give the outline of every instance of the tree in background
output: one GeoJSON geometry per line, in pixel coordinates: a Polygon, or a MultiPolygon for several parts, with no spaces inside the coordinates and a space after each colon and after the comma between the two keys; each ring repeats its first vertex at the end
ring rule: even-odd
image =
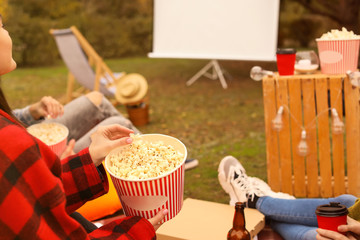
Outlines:
{"type": "Polygon", "coordinates": [[[117,58],[127,56],[144,55],[151,50],[152,22],[152,8],[151,1],[135,0],[128,1],[108,0],[104,1],[90,0],[12,0],[8,2],[8,21],[7,28],[13,37],[14,45],[14,57],[19,66],[41,66],[54,64],[58,59],[58,51],[53,38],[49,33],[49,29],[54,28],[67,28],[73,25],[77,26],[87,39],[100,54],[103,58],[117,58]]]}
{"type": "MultiPolygon", "coordinates": [[[[55,42],[49,32],[49,28],[67,28],[74,24],[78,28],[101,56],[106,59],[130,56],[143,56],[151,51],[152,43],[153,0],[108,0],[104,1],[92,0],[0,0],[0,9],[5,16],[6,25],[14,41],[14,58],[20,66],[42,66],[54,64],[59,58],[55,42]]],[[[308,48],[315,46],[315,39],[323,33],[335,28],[339,29],[343,26],[357,33],[360,33],[359,24],[360,0],[281,0],[279,34],[279,46],[287,46],[308,48]]]]}
{"type": "Polygon", "coordinates": [[[323,18],[315,16],[301,5],[294,1],[289,0],[287,1],[280,1],[280,14],[278,34],[278,46],[281,47],[312,48],[316,45],[315,40],[321,33],[322,29],[326,28],[324,24],[323,18]]]}
{"type": "Polygon", "coordinates": [[[349,30],[351,30],[358,34],[360,31],[359,23],[360,9],[360,0],[290,0],[298,3],[302,5],[306,9],[315,14],[327,17],[337,23],[341,26],[345,27],[349,30]]]}
{"type": "Polygon", "coordinates": [[[7,11],[8,1],[6,0],[1,0],[0,3],[0,13],[3,17],[7,16],[5,15],[7,11]]]}
{"type": "Polygon", "coordinates": [[[127,1],[109,0],[105,1],[89,0],[83,10],[85,16],[80,26],[80,30],[99,53],[105,58],[115,58],[127,56],[145,55],[151,50],[152,44],[152,8],[151,1],[147,1],[145,2],[141,0],[127,1]]]}
{"type": "Polygon", "coordinates": [[[8,18],[6,24],[14,43],[14,58],[20,66],[31,66],[52,65],[58,58],[58,53],[54,43],[54,41],[49,33],[50,28],[60,22],[64,24],[79,18],[79,12],[81,12],[81,6],[80,1],[64,0],[29,0],[25,1],[19,0],[12,0],[8,2],[8,18]]]}
{"type": "Polygon", "coordinates": [[[322,34],[333,29],[340,29],[345,26],[348,30],[352,30],[356,33],[360,34],[360,28],[359,24],[360,20],[360,0],[285,0],[280,2],[280,16],[279,39],[279,46],[303,48],[315,48],[316,44],[315,39],[321,37],[322,34]]]}

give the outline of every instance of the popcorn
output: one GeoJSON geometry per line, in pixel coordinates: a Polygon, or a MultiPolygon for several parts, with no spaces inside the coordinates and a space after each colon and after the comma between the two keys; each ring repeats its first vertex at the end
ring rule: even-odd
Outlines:
{"type": "Polygon", "coordinates": [[[124,146],[122,150],[108,156],[109,165],[109,169],[116,177],[132,180],[142,180],[157,177],[165,174],[171,171],[181,164],[184,157],[183,154],[176,150],[173,146],[165,145],[162,141],[154,142],[150,142],[142,140],[141,136],[132,134],[133,142],[131,145],[124,146]]]}
{"type": "Polygon", "coordinates": [[[64,126],[56,123],[39,123],[41,124],[36,124],[29,127],[27,129],[30,134],[36,137],[46,144],[49,145],[53,145],[63,140],[67,137],[68,133],[68,129],[64,126]]]}
{"type": "Polygon", "coordinates": [[[353,31],[349,31],[344,27],[343,26],[341,31],[337,30],[334,29],[329,32],[323,34],[320,39],[323,40],[334,40],[339,39],[337,40],[354,39],[359,39],[360,37],[360,36],[356,35],[353,31]]]}

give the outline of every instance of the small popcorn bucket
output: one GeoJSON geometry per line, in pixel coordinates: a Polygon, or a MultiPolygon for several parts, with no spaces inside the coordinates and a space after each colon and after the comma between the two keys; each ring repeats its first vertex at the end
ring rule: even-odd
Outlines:
{"type": "Polygon", "coordinates": [[[65,137],[60,141],[54,144],[50,145],[49,146],[56,155],[60,158],[65,149],[67,145],[67,139],[68,135],[67,133],[66,137],[65,137]]]}
{"type": "MultiPolygon", "coordinates": [[[[184,166],[187,155],[187,150],[184,144],[176,138],[170,136],[159,134],[145,134],[141,136],[144,141],[155,142],[161,141],[166,145],[170,145],[183,154],[184,156],[182,163],[170,172],[164,175],[158,177],[141,180],[130,180],[117,177],[110,172],[108,157],[105,158],[105,168],[109,173],[122,205],[124,212],[126,216],[140,216],[148,219],[153,217],[162,209],[166,208],[170,212],[164,217],[164,222],[169,220],[176,216],[180,211],[183,204],[184,182],[184,166]]],[[[114,149],[108,156],[116,153],[120,149],[114,149]]]]}
{"type": "Polygon", "coordinates": [[[345,74],[348,70],[352,71],[356,70],[358,66],[358,62],[359,50],[360,39],[349,39],[343,40],[339,39],[331,40],[316,39],[317,44],[318,48],[321,68],[322,73],[327,74],[345,74]]]}
{"type": "MultiPolygon", "coordinates": [[[[49,144],[47,144],[54,153],[60,158],[65,149],[67,144],[67,140],[69,133],[69,132],[68,128],[64,125],[59,123],[53,122],[49,123],[42,123],[34,124],[27,128],[29,132],[29,130],[38,128],[39,129],[43,128],[43,125],[46,129],[45,125],[55,125],[62,130],[61,132],[62,136],[58,136],[55,134],[59,134],[59,132],[51,130],[52,129],[47,129],[48,133],[48,135],[52,137],[52,138],[59,137],[59,141],[49,144]]],[[[39,138],[41,140],[46,143],[46,140],[40,138],[42,138],[43,137],[34,135],[34,136],[39,138]]]]}

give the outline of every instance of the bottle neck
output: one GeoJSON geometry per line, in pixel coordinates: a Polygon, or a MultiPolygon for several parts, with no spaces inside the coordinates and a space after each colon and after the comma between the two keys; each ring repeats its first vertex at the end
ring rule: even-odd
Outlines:
{"type": "Polygon", "coordinates": [[[233,222],[233,228],[236,229],[245,229],[245,223],[244,210],[244,206],[242,205],[236,205],[235,208],[235,212],[233,222]]]}

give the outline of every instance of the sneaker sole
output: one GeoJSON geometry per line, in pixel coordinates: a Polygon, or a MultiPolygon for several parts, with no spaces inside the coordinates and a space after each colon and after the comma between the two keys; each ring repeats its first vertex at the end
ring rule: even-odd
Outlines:
{"type": "Polygon", "coordinates": [[[189,161],[185,161],[185,170],[187,170],[197,167],[199,165],[199,161],[196,159],[192,159],[189,161]]]}

